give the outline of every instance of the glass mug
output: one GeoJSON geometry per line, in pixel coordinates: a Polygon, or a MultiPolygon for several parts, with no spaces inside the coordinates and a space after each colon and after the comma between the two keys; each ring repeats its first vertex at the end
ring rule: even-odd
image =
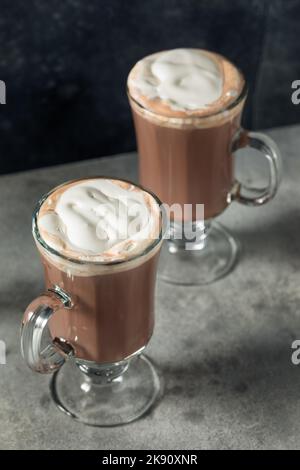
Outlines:
{"type": "Polygon", "coordinates": [[[198,116],[169,117],[151,109],[130,94],[129,85],[127,91],[135,127],[139,159],[139,176],[141,184],[155,192],[164,204],[182,206],[188,204],[192,206],[192,211],[186,215],[184,210],[173,216],[170,225],[169,239],[164,244],[160,258],[159,277],[168,282],[184,285],[200,285],[210,283],[228,273],[234,265],[238,254],[238,246],[234,238],[218,223],[213,220],[224,211],[232,201],[251,206],[259,206],[266,203],[273,198],[279,186],[281,169],[281,159],[279,151],[272,139],[261,133],[246,131],[241,126],[241,117],[247,95],[247,85],[241,73],[244,85],[241,91],[229,105],[215,113],[198,116]],[[235,179],[234,156],[236,150],[247,147],[255,148],[268,163],[269,173],[268,185],[262,189],[248,188],[235,179]],[[197,216],[197,204],[204,204],[204,216],[197,216]]]}
{"type": "MultiPolygon", "coordinates": [[[[160,378],[149,358],[141,354],[151,337],[154,325],[154,299],[157,264],[163,236],[161,212],[160,216],[159,234],[142,253],[128,260],[119,262],[88,262],[64,256],[48,245],[42,237],[37,222],[41,206],[61,185],[41,198],[33,215],[33,236],[43,264],[45,277],[45,292],[28,306],[24,314],[21,335],[21,352],[28,366],[35,371],[42,373],[54,373],[50,385],[51,396],[59,408],[70,416],[86,424],[97,426],[109,426],[127,423],[139,418],[153,405],[160,394],[160,378]]],[[[159,205],[160,201],[150,193],[159,205]]]]}

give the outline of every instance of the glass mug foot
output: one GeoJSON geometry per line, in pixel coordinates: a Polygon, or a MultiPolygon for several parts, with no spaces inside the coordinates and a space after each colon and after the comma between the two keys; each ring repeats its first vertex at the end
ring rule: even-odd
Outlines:
{"type": "Polygon", "coordinates": [[[134,421],[149,412],[158,400],[161,394],[161,383],[159,375],[150,359],[144,355],[139,354],[131,359],[114,364],[98,365],[93,363],[71,359],[66,362],[53,376],[50,383],[50,391],[53,399],[58,408],[69,416],[87,425],[105,427],[122,425],[134,421]]]}
{"type": "Polygon", "coordinates": [[[172,284],[184,285],[188,286],[209,284],[223,277],[233,269],[237,260],[239,249],[239,245],[232,235],[221,225],[216,222],[212,222],[209,226],[206,234],[200,243],[193,243],[187,250],[185,245],[174,240],[168,240],[164,242],[161,252],[158,275],[159,279],[172,284]]]}

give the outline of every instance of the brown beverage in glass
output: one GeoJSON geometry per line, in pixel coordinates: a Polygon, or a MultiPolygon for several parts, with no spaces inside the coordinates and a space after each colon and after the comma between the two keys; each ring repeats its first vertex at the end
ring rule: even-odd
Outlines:
{"type": "Polygon", "coordinates": [[[140,61],[132,70],[128,79],[128,91],[135,125],[139,156],[139,173],[141,183],[158,194],[162,201],[168,204],[192,204],[194,221],[196,216],[196,204],[204,204],[205,220],[219,215],[227,206],[234,181],[232,151],[232,140],[240,125],[241,114],[244,98],[240,96],[245,85],[244,80],[239,71],[228,61],[219,55],[202,51],[192,50],[190,60],[198,56],[207,60],[215,67],[215,73],[223,77],[222,91],[217,100],[198,109],[179,109],[164,99],[147,97],[141,85],[141,76],[151,75],[150,66],[161,60],[164,67],[171,60],[183,60],[179,51],[163,61],[164,53],[155,54],[140,61]],[[237,105],[231,110],[231,104],[240,97],[237,105]]]}

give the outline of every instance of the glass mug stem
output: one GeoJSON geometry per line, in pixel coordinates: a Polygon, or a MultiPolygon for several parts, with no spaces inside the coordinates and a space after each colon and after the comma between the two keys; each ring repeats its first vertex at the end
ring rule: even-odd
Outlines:
{"type": "Polygon", "coordinates": [[[237,181],[234,185],[229,197],[230,202],[234,200],[242,204],[249,206],[260,206],[270,201],[275,195],[279,186],[281,178],[281,157],[279,149],[273,140],[265,134],[256,132],[248,131],[241,129],[234,140],[232,151],[235,152],[240,149],[247,148],[251,148],[257,150],[263,158],[267,160],[269,168],[269,178],[268,185],[262,189],[254,188],[250,188],[237,181]],[[247,192],[253,195],[247,195],[246,192],[247,192]]]}
{"type": "Polygon", "coordinates": [[[197,250],[205,248],[207,237],[209,236],[209,232],[211,225],[211,220],[198,220],[200,221],[186,222],[170,222],[169,227],[168,240],[169,238],[169,249],[170,253],[175,253],[182,250],[197,250]]]}

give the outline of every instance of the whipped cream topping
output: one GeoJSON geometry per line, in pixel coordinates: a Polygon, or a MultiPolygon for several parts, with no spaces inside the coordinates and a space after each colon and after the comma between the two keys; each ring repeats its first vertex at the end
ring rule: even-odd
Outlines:
{"type": "Polygon", "coordinates": [[[220,55],[199,49],[174,49],[153,54],[139,61],[130,72],[128,79],[128,86],[131,96],[145,106],[155,111],[173,114],[172,111],[182,111],[188,113],[208,111],[210,107],[221,107],[234,99],[242,89],[243,79],[237,69],[228,61],[220,55]]]}
{"type": "Polygon", "coordinates": [[[159,236],[160,220],[160,208],[153,196],[134,185],[120,180],[99,178],[75,181],[62,186],[53,191],[41,206],[38,218],[38,227],[42,237],[48,245],[66,256],[82,260],[105,261],[117,261],[130,258],[142,252],[159,236]]]}

